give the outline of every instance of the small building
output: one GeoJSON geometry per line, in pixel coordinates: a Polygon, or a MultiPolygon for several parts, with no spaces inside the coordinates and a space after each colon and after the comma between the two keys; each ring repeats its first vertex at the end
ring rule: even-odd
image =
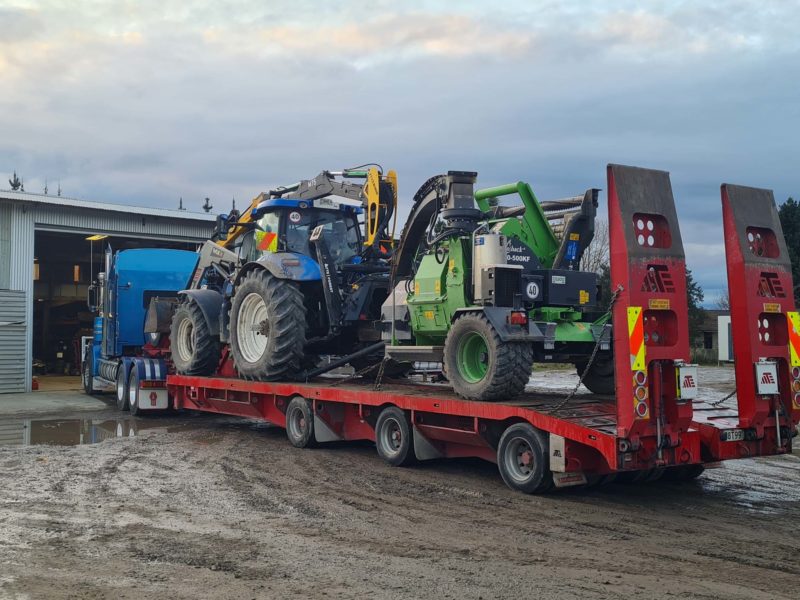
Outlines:
{"type": "Polygon", "coordinates": [[[212,235],[215,219],[212,214],[95,202],[22,192],[0,191],[0,393],[30,391],[33,373],[79,374],[80,366],[80,336],[91,335],[93,317],[86,305],[88,287],[102,268],[106,248],[116,250],[139,247],[157,247],[193,249],[212,235]]]}

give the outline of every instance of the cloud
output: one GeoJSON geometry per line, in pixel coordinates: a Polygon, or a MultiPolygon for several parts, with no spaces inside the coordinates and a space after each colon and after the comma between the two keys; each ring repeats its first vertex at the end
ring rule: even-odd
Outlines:
{"type": "Polygon", "coordinates": [[[724,181],[774,188],[778,199],[800,194],[796,170],[796,135],[800,128],[800,105],[796,82],[800,73],[800,39],[793,30],[798,2],[765,1],[754,7],[744,1],[691,3],[589,2],[506,2],[489,9],[484,2],[282,2],[74,2],[46,0],[0,10],[0,74],[4,84],[0,100],[0,169],[21,171],[30,191],[59,179],[66,194],[114,202],[175,207],[179,197],[196,210],[206,195],[221,209],[235,196],[239,206],[262,190],[320,172],[374,160],[399,171],[403,207],[427,176],[450,169],[477,169],[481,187],[525,178],[543,199],[576,194],[588,187],[605,187],[605,164],[617,162],[670,170],[689,263],[704,286],[724,286],[719,184],[724,181]]]}

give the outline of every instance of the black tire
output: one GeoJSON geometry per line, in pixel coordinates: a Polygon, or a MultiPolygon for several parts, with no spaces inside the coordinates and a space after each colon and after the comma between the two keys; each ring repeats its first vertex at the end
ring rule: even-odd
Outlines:
{"type": "Polygon", "coordinates": [[[131,370],[128,378],[129,402],[129,407],[131,415],[136,416],[142,412],[140,408],[141,399],[139,385],[139,375],[138,370],[135,365],[131,370]]]}
{"type": "Polygon", "coordinates": [[[286,411],[286,429],[287,437],[293,446],[299,448],[307,448],[316,446],[317,444],[314,433],[314,416],[311,402],[302,397],[296,396],[290,402],[286,411]]]}
{"type": "Polygon", "coordinates": [[[445,343],[443,368],[445,377],[449,380],[458,395],[467,399],[484,401],[507,400],[519,395],[524,389],[530,378],[533,362],[533,348],[530,343],[520,342],[502,342],[495,329],[483,314],[473,313],[458,317],[448,333],[445,343]],[[459,358],[462,346],[476,335],[481,336],[485,345],[485,374],[481,379],[470,378],[467,367],[462,371],[459,358]]]}
{"type": "Polygon", "coordinates": [[[662,477],[662,481],[679,482],[685,482],[693,480],[700,476],[704,472],[705,468],[702,464],[694,464],[690,465],[683,465],[675,467],[666,468],[662,477]]]}
{"type": "MultiPolygon", "coordinates": [[[[615,374],[613,357],[606,357],[596,356],[589,371],[584,378],[583,385],[594,394],[609,395],[615,395],[615,374]]],[[[588,361],[575,362],[576,369],[579,376],[584,372],[588,361]]]]}
{"type": "Polygon", "coordinates": [[[119,411],[123,412],[129,410],[129,391],[126,365],[122,362],[117,369],[116,388],[116,404],[119,411]]]}
{"type": "Polygon", "coordinates": [[[86,354],[82,370],[82,383],[84,391],[87,395],[93,395],[95,392],[93,385],[93,374],[92,376],[93,365],[92,348],[90,347],[86,349],[86,354]]]}
{"type": "Polygon", "coordinates": [[[235,366],[241,377],[252,380],[277,380],[295,377],[302,371],[306,333],[306,310],[301,292],[295,283],[275,277],[268,271],[260,269],[247,273],[235,290],[230,315],[230,347],[235,366]],[[264,314],[265,318],[260,323],[263,329],[257,332],[247,331],[255,324],[245,322],[251,314],[264,314]],[[266,335],[267,340],[262,350],[258,337],[266,335]]]}
{"type": "Polygon", "coordinates": [[[220,359],[220,344],[218,335],[212,335],[207,322],[198,304],[190,299],[184,299],[176,309],[171,322],[170,337],[171,357],[177,373],[185,375],[210,375],[215,371],[220,359]]]}
{"type": "Polygon", "coordinates": [[[537,493],[544,493],[552,488],[552,473],[549,468],[549,443],[546,435],[528,423],[517,423],[508,427],[501,437],[497,450],[497,463],[502,478],[506,485],[512,489],[530,494],[537,493]]]}
{"type": "Polygon", "coordinates": [[[416,457],[414,451],[412,428],[407,414],[398,407],[391,406],[384,409],[380,414],[375,424],[376,448],[380,457],[393,466],[407,466],[416,462],[416,457]]]}

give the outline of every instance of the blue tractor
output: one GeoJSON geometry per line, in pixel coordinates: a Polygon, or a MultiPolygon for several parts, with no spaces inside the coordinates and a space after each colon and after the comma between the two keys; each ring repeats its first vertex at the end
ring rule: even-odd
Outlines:
{"type": "Polygon", "coordinates": [[[381,362],[383,354],[380,332],[375,326],[388,291],[397,191],[396,174],[373,167],[320,173],[317,177],[259,195],[243,215],[235,214],[219,219],[216,237],[203,246],[190,288],[180,292],[181,302],[174,314],[171,327],[172,360],[178,373],[189,375],[209,375],[226,367],[219,359],[225,347],[239,377],[252,380],[275,380],[308,376],[320,355],[346,356],[351,364],[359,369],[381,362]]]}
{"type": "Polygon", "coordinates": [[[178,292],[186,287],[197,262],[197,254],[189,251],[166,249],[130,249],[113,253],[110,247],[106,251],[104,270],[89,288],[89,309],[95,312],[93,337],[84,345],[82,370],[83,386],[86,393],[115,390],[117,407],[135,414],[141,411],[168,409],[168,398],[166,387],[168,344],[168,323],[164,326],[164,318],[157,318],[177,302],[178,292]]]}

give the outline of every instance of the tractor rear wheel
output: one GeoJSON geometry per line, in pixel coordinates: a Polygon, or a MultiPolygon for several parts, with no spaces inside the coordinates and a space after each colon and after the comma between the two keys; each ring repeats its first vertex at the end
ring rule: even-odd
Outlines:
{"type": "Polygon", "coordinates": [[[199,305],[190,299],[182,301],[176,309],[172,319],[170,331],[170,344],[172,359],[177,373],[185,375],[208,375],[214,372],[219,362],[220,356],[220,345],[218,336],[212,335],[202,311],[199,305]]]}
{"type": "MultiPolygon", "coordinates": [[[[594,394],[609,395],[613,395],[615,391],[614,361],[612,356],[605,357],[597,356],[591,366],[583,381],[583,385],[594,394]]],[[[582,375],[589,361],[575,362],[578,376],[582,375]]]]}
{"type": "Polygon", "coordinates": [[[255,270],[246,274],[235,290],[230,315],[230,346],[235,366],[240,376],[252,380],[275,380],[295,376],[302,370],[306,335],[306,311],[302,293],[294,282],[278,278],[265,270],[255,270]]]}
{"type": "Polygon", "coordinates": [[[533,349],[531,343],[519,342],[502,342],[495,329],[483,314],[474,313],[461,316],[456,320],[448,333],[444,346],[444,358],[443,367],[444,373],[458,395],[467,399],[488,401],[509,399],[521,393],[530,379],[533,361],[533,349]]]}

